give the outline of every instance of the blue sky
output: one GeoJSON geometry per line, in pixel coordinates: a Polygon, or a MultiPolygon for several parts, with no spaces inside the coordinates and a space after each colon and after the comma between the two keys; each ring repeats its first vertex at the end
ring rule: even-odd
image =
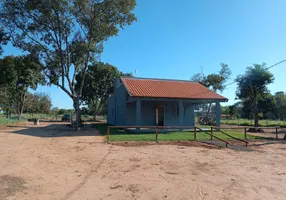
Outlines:
{"type": "MultiPolygon", "coordinates": [[[[286,28],[285,24],[286,14],[285,10],[286,6],[286,0],[242,0],[238,1],[220,0],[213,1],[209,0],[137,0],[137,6],[135,11],[138,21],[131,26],[120,31],[119,35],[108,40],[105,44],[105,50],[101,57],[102,62],[108,62],[124,72],[138,72],[135,76],[142,77],[167,78],[189,80],[192,75],[200,72],[202,67],[205,74],[219,71],[221,62],[228,64],[233,73],[230,82],[239,74],[244,73],[246,67],[256,63],[265,62],[269,66],[282,60],[286,59],[286,28]]],[[[72,108],[72,100],[57,87],[40,87],[36,91],[48,93],[52,99],[53,105],[62,108],[72,108]]],[[[272,93],[279,91],[285,91],[286,62],[271,69],[271,71],[275,76],[275,82],[268,87],[272,93]]],[[[236,84],[232,84],[222,94],[230,100],[227,104],[234,104],[236,84]]],[[[7,45],[4,55],[17,55],[21,52],[7,45]]]]}

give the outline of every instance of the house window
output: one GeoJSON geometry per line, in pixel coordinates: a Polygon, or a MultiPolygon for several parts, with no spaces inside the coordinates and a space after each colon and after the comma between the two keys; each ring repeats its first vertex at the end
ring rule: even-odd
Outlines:
{"type": "Polygon", "coordinates": [[[112,116],[114,116],[115,112],[115,108],[112,108],[112,116]]]}
{"type": "Polygon", "coordinates": [[[177,107],[177,112],[176,110],[177,114],[177,117],[179,117],[179,107],[177,107]]]}

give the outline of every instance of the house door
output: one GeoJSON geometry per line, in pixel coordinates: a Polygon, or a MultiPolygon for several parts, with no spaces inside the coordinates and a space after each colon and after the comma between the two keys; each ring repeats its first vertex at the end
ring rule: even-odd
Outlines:
{"type": "Polygon", "coordinates": [[[157,106],[156,109],[156,125],[159,126],[164,126],[164,117],[165,113],[164,115],[165,111],[164,106],[157,106]]]}

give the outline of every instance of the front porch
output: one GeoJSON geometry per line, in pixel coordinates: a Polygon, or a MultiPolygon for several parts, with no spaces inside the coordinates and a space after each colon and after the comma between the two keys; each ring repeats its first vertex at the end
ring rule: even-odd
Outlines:
{"type": "MultiPolygon", "coordinates": [[[[186,126],[195,127],[195,106],[199,104],[215,103],[216,117],[216,127],[220,127],[220,102],[218,101],[195,100],[161,99],[155,99],[137,98],[128,101],[126,105],[126,126],[186,126]]],[[[140,130],[138,127],[136,131],[140,130]]]]}

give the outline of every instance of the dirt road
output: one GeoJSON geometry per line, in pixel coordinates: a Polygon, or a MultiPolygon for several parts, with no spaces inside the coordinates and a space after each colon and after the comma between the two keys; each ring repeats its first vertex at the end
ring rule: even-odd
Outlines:
{"type": "Polygon", "coordinates": [[[157,145],[128,147],[103,144],[103,137],[97,134],[95,130],[90,128],[84,131],[74,133],[64,124],[53,124],[48,126],[38,127],[28,126],[4,128],[0,129],[0,199],[6,200],[23,199],[55,200],[103,199],[189,199],[286,199],[286,144],[279,142],[260,142],[253,147],[254,151],[248,152],[235,151],[227,149],[210,149],[198,147],[192,147],[173,145],[157,145]]]}

